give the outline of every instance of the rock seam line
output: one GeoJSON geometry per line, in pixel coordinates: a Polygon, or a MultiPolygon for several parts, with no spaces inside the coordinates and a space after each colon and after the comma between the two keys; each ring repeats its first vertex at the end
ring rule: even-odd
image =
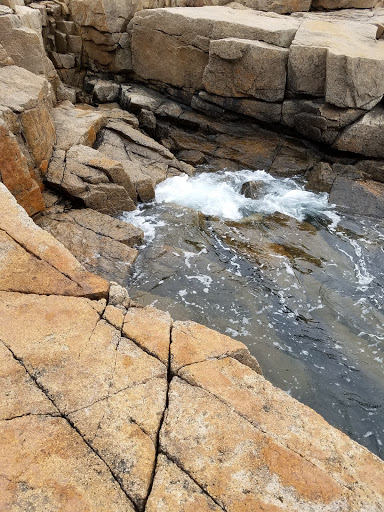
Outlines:
{"type": "MultiPolygon", "coordinates": [[[[185,378],[179,375],[175,375],[179,378],[184,382],[189,385],[201,389],[219,401],[226,406],[233,412],[244,420],[249,424],[255,429],[266,435],[270,435],[267,431],[254,424],[250,419],[236,410],[231,405],[221,398],[212,392],[204,388],[198,384],[193,384],[185,378]]],[[[316,464],[312,461],[307,459],[304,455],[294,450],[288,446],[282,445],[275,437],[271,436],[274,442],[285,448],[296,455],[300,456],[301,458],[314,467],[324,472],[326,472],[324,468],[316,464]]],[[[338,483],[345,489],[349,491],[353,491],[353,487],[349,487],[348,485],[332,476],[335,480],[338,483]]]]}
{"type": "Polygon", "coordinates": [[[16,244],[20,246],[29,254],[41,261],[45,263],[51,267],[62,275],[69,279],[72,282],[81,289],[82,288],[83,288],[81,284],[76,281],[68,275],[57,268],[57,267],[33,252],[22,242],[13,237],[8,231],[2,228],[1,228],[16,244]]]}
{"type": "Polygon", "coordinates": [[[172,336],[173,324],[171,324],[169,332],[169,345],[168,356],[167,379],[167,383],[166,400],[165,405],[162,416],[160,421],[155,444],[155,457],[150,483],[148,490],[147,496],[144,501],[143,508],[144,512],[146,509],[147,503],[152,491],[155,479],[156,474],[156,470],[158,462],[158,457],[160,453],[160,438],[161,432],[165,419],[168,410],[169,402],[169,396],[170,382],[172,377],[170,368],[171,358],[171,352],[172,336]]]}
{"type": "Polygon", "coordinates": [[[202,493],[213,501],[219,508],[225,512],[228,512],[224,505],[219,503],[216,498],[212,497],[196,480],[190,473],[190,472],[185,469],[177,458],[172,456],[164,451],[160,450],[160,454],[164,455],[165,457],[173,463],[185,474],[189,477],[202,492],[202,493]]]}
{"type": "Polygon", "coordinates": [[[135,502],[132,500],[118,477],[96,449],[84,438],[80,431],[68,417],[61,412],[59,408],[54,401],[50,396],[48,392],[38,381],[33,375],[26,367],[23,362],[22,358],[18,358],[11,348],[0,338],[0,341],[8,350],[16,361],[20,364],[36,386],[52,404],[58,412],[60,417],[66,421],[69,425],[80,437],[87,446],[103,463],[110,473],[113,479],[119,486],[121,490],[126,497],[129,503],[136,512],[138,509],[135,502]]]}

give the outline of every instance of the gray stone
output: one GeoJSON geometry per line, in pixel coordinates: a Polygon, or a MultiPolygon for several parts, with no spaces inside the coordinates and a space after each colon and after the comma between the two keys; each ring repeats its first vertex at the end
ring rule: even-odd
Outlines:
{"type": "Polygon", "coordinates": [[[279,123],[281,119],[282,104],[278,103],[272,103],[255,99],[241,98],[226,98],[207,93],[206,91],[199,91],[199,97],[206,102],[212,103],[222,107],[223,109],[231,111],[251,117],[260,121],[271,123],[279,123]]]}
{"type": "Polygon", "coordinates": [[[244,183],[243,183],[241,187],[241,194],[245,196],[246,198],[255,199],[260,199],[265,189],[265,183],[262,181],[249,181],[244,183]]]}
{"type": "Polygon", "coordinates": [[[347,127],[336,141],[334,147],[341,150],[357,153],[370,157],[375,157],[384,158],[384,108],[380,105],[377,106],[353,124],[347,127]]]}
{"type": "Polygon", "coordinates": [[[204,88],[209,92],[220,96],[233,97],[252,97],[272,102],[281,101],[284,97],[286,78],[286,68],[289,50],[262,42],[229,38],[224,40],[211,41],[209,49],[209,60],[204,72],[203,81],[204,88]]]}
{"type": "Polygon", "coordinates": [[[149,135],[153,136],[155,135],[156,127],[156,118],[154,114],[149,110],[142,109],[138,117],[140,125],[141,128],[146,131],[149,135]]]}
{"type": "Polygon", "coordinates": [[[335,178],[329,197],[329,201],[337,205],[349,213],[371,216],[382,218],[384,214],[384,184],[370,180],[352,180],[343,176],[335,178]]]}
{"type": "Polygon", "coordinates": [[[120,85],[116,83],[104,80],[100,80],[95,84],[93,92],[94,92],[94,97],[98,102],[105,103],[114,102],[119,98],[120,85]]]}

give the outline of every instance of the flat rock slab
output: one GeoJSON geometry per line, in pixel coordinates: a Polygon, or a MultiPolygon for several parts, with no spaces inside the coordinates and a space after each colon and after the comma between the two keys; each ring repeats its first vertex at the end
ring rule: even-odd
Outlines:
{"type": "Polygon", "coordinates": [[[124,319],[124,324],[122,330],[123,334],[138,344],[144,350],[160,360],[168,367],[172,320],[169,313],[161,311],[149,306],[143,308],[130,308],[124,319]]]}
{"type": "Polygon", "coordinates": [[[157,463],[153,488],[146,507],[146,512],[172,512],[176,511],[181,512],[190,512],[194,511],[205,512],[219,512],[224,509],[215,504],[190,477],[175,464],[163,455],[159,455],[157,463]]]}
{"type": "Polygon", "coordinates": [[[131,246],[142,244],[143,238],[143,232],[138,228],[91,209],[83,209],[81,210],[70,210],[66,212],[47,212],[36,221],[40,227],[49,232],[67,248],[84,266],[88,270],[111,280],[121,282],[125,279],[139,252],[131,246]]]}
{"type": "Polygon", "coordinates": [[[197,483],[216,503],[228,512],[239,512],[245,510],[290,510],[311,511],[315,510],[328,511],[360,511],[364,508],[377,511],[381,510],[382,490],[377,493],[373,483],[367,498],[359,496],[358,492],[352,493],[349,487],[343,485],[323,470],[274,439],[266,432],[261,431],[222,402],[203,389],[188,384],[176,377],[171,383],[169,395],[169,407],[160,437],[160,449],[197,483]],[[376,500],[381,493],[381,501],[376,500]]]}
{"type": "MultiPolygon", "coordinates": [[[[126,496],[142,509],[150,487],[156,458],[157,438],[165,407],[168,383],[166,367],[157,359],[150,356],[130,340],[121,336],[120,331],[100,317],[104,310],[105,304],[81,298],[27,295],[2,292],[0,296],[0,333],[1,347],[8,357],[4,364],[4,382],[7,395],[2,414],[7,419],[19,415],[39,415],[42,424],[46,414],[59,415],[59,419],[89,452],[97,457],[109,474],[109,481],[118,481],[126,496]],[[9,396],[7,390],[11,385],[14,390],[9,396]],[[25,399],[17,397],[25,392],[25,399]],[[14,364],[19,366],[17,374],[14,364]],[[16,378],[10,383],[10,376],[16,378]]],[[[31,449],[38,455],[40,449],[33,444],[42,434],[49,436],[50,423],[46,432],[43,427],[35,438],[30,434],[31,449]]],[[[9,435],[17,435],[12,429],[13,420],[8,422],[10,426],[9,435]]],[[[68,467],[71,477],[75,478],[75,469],[68,467]]],[[[89,463],[83,461],[80,451],[78,465],[89,463]]],[[[22,445],[18,449],[27,453],[29,449],[22,445]]],[[[96,500],[97,506],[103,506],[104,500],[96,500]]],[[[10,482],[15,482],[16,476],[11,473],[10,482]]],[[[110,499],[106,490],[105,502],[110,499]]],[[[41,479],[45,470],[38,474],[41,479]]]]}
{"type": "Polygon", "coordinates": [[[102,113],[91,111],[88,109],[75,108],[69,101],[64,101],[53,109],[52,114],[56,129],[56,149],[60,149],[66,151],[70,149],[73,145],[81,144],[87,146],[92,146],[96,139],[97,134],[105,123],[105,118],[102,113]]]}
{"type": "Polygon", "coordinates": [[[105,510],[116,512],[126,511],[134,512],[135,508],[120,487],[118,482],[114,480],[107,466],[84,442],[80,435],[62,418],[30,415],[12,420],[0,422],[0,436],[5,448],[1,450],[0,461],[2,468],[2,476],[0,480],[0,509],[5,510],[25,510],[32,509],[37,511],[78,510],[98,511],[105,510]]]}
{"type": "Polygon", "coordinates": [[[172,372],[176,374],[182,367],[210,359],[218,359],[229,356],[237,359],[257,372],[261,374],[261,370],[256,360],[249,352],[244,344],[225,335],[194,322],[189,321],[185,322],[177,321],[173,323],[171,342],[171,349],[170,356],[172,372]]]}
{"type": "Polygon", "coordinates": [[[380,489],[384,489],[384,476],[380,470],[381,462],[367,450],[354,442],[339,430],[330,427],[324,419],[312,410],[276,388],[262,377],[232,358],[227,358],[220,360],[213,360],[191,365],[180,370],[179,375],[190,384],[206,390],[223,402],[258,429],[328,474],[337,482],[352,489],[360,496],[362,508],[366,503],[379,502],[383,499],[380,489]]]}
{"type": "Polygon", "coordinates": [[[16,291],[28,293],[81,296],[96,298],[108,297],[109,283],[95,275],[88,273],[68,250],[51,235],[36,225],[28,216],[24,209],[19,206],[16,201],[4,185],[0,183],[0,231],[2,251],[0,281],[2,290],[16,291]]]}

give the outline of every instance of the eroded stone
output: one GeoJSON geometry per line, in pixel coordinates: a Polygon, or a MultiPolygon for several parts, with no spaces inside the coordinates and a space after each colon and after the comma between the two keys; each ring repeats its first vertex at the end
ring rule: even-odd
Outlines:
{"type": "Polygon", "coordinates": [[[134,341],[145,350],[159,359],[168,366],[170,339],[171,333],[171,328],[172,322],[169,313],[161,311],[149,306],[142,308],[130,308],[124,319],[123,334],[134,341]]]}
{"type": "Polygon", "coordinates": [[[249,352],[245,345],[225,335],[219,333],[202,325],[190,321],[184,322],[177,321],[173,323],[171,342],[171,369],[173,373],[177,373],[181,367],[205,360],[230,356],[237,359],[257,372],[261,374],[261,370],[255,358],[249,352]]]}

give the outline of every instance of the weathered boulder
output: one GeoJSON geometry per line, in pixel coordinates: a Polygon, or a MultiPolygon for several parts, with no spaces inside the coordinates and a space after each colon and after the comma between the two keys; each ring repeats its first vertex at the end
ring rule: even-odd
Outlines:
{"type": "MultiPolygon", "coordinates": [[[[178,87],[195,90],[202,89],[204,71],[207,65],[210,52],[210,40],[234,38],[255,41],[261,41],[268,45],[258,44],[255,50],[258,55],[269,50],[273,58],[279,50],[267,46],[271,45],[288,48],[299,25],[298,20],[276,15],[265,15],[249,9],[237,10],[226,7],[197,7],[195,8],[174,8],[142,11],[136,14],[131,23],[132,29],[132,59],[134,72],[141,78],[165,83],[178,87]],[[157,59],[153,47],[162,47],[162,60],[157,59]]],[[[212,52],[226,45],[235,46],[236,42],[220,42],[212,45],[212,52]]],[[[277,62],[286,58],[284,52],[276,55],[277,62]]],[[[276,63],[276,70],[281,70],[281,64],[276,63]]],[[[244,47],[244,43],[239,42],[236,47],[244,47]]],[[[224,87],[225,76],[220,86],[224,87]]],[[[210,65],[216,64],[214,58],[210,65]]]]}
{"type": "Polygon", "coordinates": [[[52,115],[55,123],[56,131],[56,140],[55,149],[67,151],[74,145],[80,145],[92,146],[95,142],[96,136],[106,121],[102,113],[85,108],[75,107],[68,101],[64,101],[56,106],[52,111],[52,115]]]}
{"type": "Polygon", "coordinates": [[[15,136],[9,130],[3,121],[0,118],[0,180],[14,196],[19,204],[26,210],[30,216],[44,209],[44,203],[38,183],[32,178],[28,168],[27,161],[20,149],[15,136]]]}
{"type": "Polygon", "coordinates": [[[341,150],[357,153],[370,157],[384,157],[384,109],[382,105],[378,105],[353,124],[345,128],[344,130],[334,143],[334,147],[341,150]]]}
{"type": "Polygon", "coordinates": [[[46,171],[55,139],[55,130],[51,114],[52,98],[48,81],[43,77],[38,76],[22,68],[14,66],[7,66],[0,69],[0,85],[2,93],[0,97],[0,108],[2,107],[4,114],[0,115],[17,138],[20,148],[28,157],[28,165],[31,171],[35,167],[43,173],[46,171]],[[15,115],[7,115],[10,109],[15,115]]]}
{"type": "MultiPolygon", "coordinates": [[[[5,49],[10,57],[16,65],[26,69],[36,74],[44,75],[46,70],[46,55],[41,36],[41,23],[39,27],[34,26],[34,21],[36,24],[36,18],[32,23],[33,29],[23,24],[31,22],[31,14],[28,16],[22,14],[19,16],[11,11],[11,14],[0,14],[0,43],[5,49]]],[[[37,23],[39,22],[39,15],[38,11],[24,7],[38,16],[37,23]]]]}
{"type": "Polygon", "coordinates": [[[331,19],[325,15],[310,15],[309,19],[305,19],[298,29],[290,49],[288,71],[288,87],[293,92],[325,97],[326,102],[342,108],[362,108],[369,109],[380,101],[384,93],[384,83],[376,78],[384,72],[384,44],[376,39],[377,27],[372,23],[363,23],[347,16],[331,19]]]}
{"type": "Polygon", "coordinates": [[[98,150],[110,158],[114,158],[120,162],[135,188],[137,197],[142,201],[149,201],[153,199],[155,194],[155,186],[166,178],[169,174],[182,173],[193,174],[194,170],[191,166],[176,159],[172,153],[165,147],[141,132],[128,125],[129,124],[116,120],[111,120],[103,132],[98,145],[98,150]]]}
{"type": "Polygon", "coordinates": [[[113,102],[117,100],[119,95],[120,85],[116,83],[103,80],[96,82],[94,89],[94,97],[96,101],[103,103],[113,102]]]}
{"type": "Polygon", "coordinates": [[[208,63],[204,70],[203,81],[203,87],[209,92],[219,96],[232,97],[252,97],[270,102],[281,101],[284,97],[286,78],[286,69],[289,50],[262,42],[231,38],[210,41],[208,63]]]}
{"type": "Polygon", "coordinates": [[[100,298],[108,296],[109,284],[103,279],[87,272],[84,268],[67,249],[48,233],[36,225],[16,202],[4,185],[0,183],[0,231],[2,254],[0,278],[0,290],[40,294],[67,295],[100,298]]]}
{"type": "Polygon", "coordinates": [[[47,182],[69,196],[72,200],[102,213],[117,213],[135,209],[135,204],[130,195],[132,191],[132,185],[129,177],[119,162],[105,157],[102,153],[86,146],[75,145],[66,153],[62,150],[55,151],[47,175],[47,182]]]}
{"type": "Polygon", "coordinates": [[[306,184],[306,188],[313,191],[318,192],[325,192],[329,193],[331,189],[337,175],[333,170],[330,164],[324,162],[320,162],[311,169],[305,176],[307,181],[306,184]]]}
{"type": "Polygon", "coordinates": [[[343,128],[355,122],[367,112],[361,109],[345,108],[337,107],[327,103],[320,99],[308,100],[301,100],[297,99],[283,101],[281,123],[294,128],[302,135],[310,139],[328,144],[332,144],[336,140],[343,128]]]}
{"type": "Polygon", "coordinates": [[[131,225],[90,209],[81,209],[58,213],[48,211],[36,220],[38,225],[49,232],[67,248],[87,270],[94,272],[108,279],[123,282],[137,256],[137,250],[132,247],[143,242],[143,231],[131,225]]]}
{"type": "Polygon", "coordinates": [[[329,195],[329,201],[337,205],[344,210],[355,214],[372,216],[382,218],[384,213],[384,184],[371,180],[352,180],[341,175],[336,177],[329,195]]]}

